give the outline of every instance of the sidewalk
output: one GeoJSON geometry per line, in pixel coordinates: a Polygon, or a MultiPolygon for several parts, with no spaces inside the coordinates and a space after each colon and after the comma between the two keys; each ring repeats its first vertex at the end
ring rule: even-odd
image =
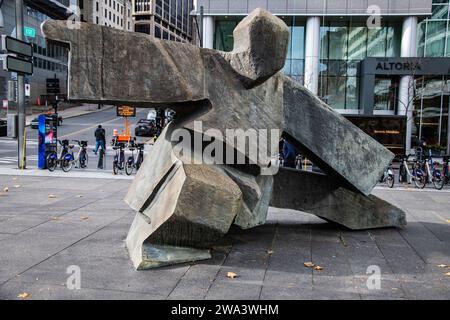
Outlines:
{"type": "MultiPolygon", "coordinates": [[[[58,115],[62,117],[63,121],[65,120],[63,119],[71,118],[84,115],[86,114],[98,112],[112,108],[114,107],[112,106],[105,106],[105,105],[100,109],[98,109],[97,105],[91,104],[82,104],[84,105],[73,107],[71,107],[64,110],[58,110],[58,115]]],[[[37,116],[42,113],[36,113],[38,114],[28,115],[26,117],[26,125],[28,126],[33,119],[37,117],[37,116]]]]}
{"type": "Polygon", "coordinates": [[[450,248],[450,198],[447,193],[428,191],[415,192],[378,189],[374,191],[376,195],[404,209],[407,213],[408,225],[404,230],[386,229],[351,231],[326,222],[312,215],[290,210],[271,208],[265,225],[249,230],[242,230],[232,227],[229,234],[212,249],[212,259],[208,260],[143,271],[134,270],[125,247],[124,241],[135,214],[122,200],[129,188],[131,180],[92,179],[71,177],[0,175],[0,274],[0,299],[84,299],[357,299],[450,299],[450,248]],[[373,265],[381,271],[380,288],[368,287],[367,282],[373,273],[373,265]],[[80,289],[68,289],[74,268],[80,268],[80,289]],[[304,263],[310,261],[324,269],[320,270],[304,267],[304,263]],[[238,276],[233,279],[227,277],[228,272],[235,272],[238,276]]]}
{"type": "MultiPolygon", "coordinates": [[[[109,106],[105,105],[99,110],[96,104],[84,104],[80,106],[71,107],[63,110],[58,110],[58,114],[62,117],[63,121],[68,118],[71,118],[91,113],[99,112],[105,110],[115,107],[113,106],[109,106]]],[[[54,111],[46,112],[44,109],[40,112],[31,114],[26,116],[26,126],[29,126],[31,121],[40,114],[51,113],[54,111]]],[[[1,118],[6,119],[7,118],[1,118]]]]}

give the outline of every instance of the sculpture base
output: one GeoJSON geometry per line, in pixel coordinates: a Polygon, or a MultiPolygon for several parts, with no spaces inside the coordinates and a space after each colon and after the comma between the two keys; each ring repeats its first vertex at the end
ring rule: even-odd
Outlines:
{"type": "Polygon", "coordinates": [[[144,243],[142,247],[142,259],[137,268],[137,270],[142,270],[175,264],[210,259],[211,255],[209,249],[201,249],[161,245],[157,245],[149,243],[144,243]]]}

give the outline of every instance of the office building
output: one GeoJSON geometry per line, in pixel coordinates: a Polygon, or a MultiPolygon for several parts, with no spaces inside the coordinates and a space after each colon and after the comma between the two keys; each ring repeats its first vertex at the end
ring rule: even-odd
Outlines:
{"type": "Polygon", "coordinates": [[[80,12],[80,18],[82,21],[128,31],[134,31],[131,10],[131,0],[78,0],[78,4],[80,12]]]}
{"type": "Polygon", "coordinates": [[[135,31],[151,35],[157,38],[181,42],[191,42],[193,38],[193,19],[190,13],[194,9],[193,0],[132,0],[132,12],[135,23],[135,31]]]}
{"type": "Polygon", "coordinates": [[[449,125],[450,81],[448,74],[450,68],[449,5],[447,0],[240,0],[197,0],[196,7],[197,17],[202,6],[204,11],[203,26],[203,46],[226,51],[233,49],[233,30],[242,18],[255,8],[260,7],[269,11],[285,21],[290,31],[290,40],[284,73],[298,81],[338,111],[349,117],[374,118],[378,117],[407,118],[404,126],[398,122],[398,130],[383,130],[391,134],[404,134],[403,152],[408,152],[421,140],[444,153],[450,153],[449,125]]]}
{"type": "MultiPolygon", "coordinates": [[[[32,76],[25,76],[25,83],[29,83],[31,87],[31,95],[27,98],[29,106],[36,104],[39,97],[46,94],[46,79],[56,77],[60,79],[61,92],[66,94],[67,76],[68,49],[59,44],[53,43],[47,43],[42,34],[40,28],[42,22],[51,18],[56,19],[66,19],[73,14],[69,7],[75,4],[75,0],[24,0],[24,25],[27,30],[25,36],[25,40],[33,44],[34,57],[33,60],[34,72],[32,76]]],[[[2,35],[16,36],[15,25],[15,0],[4,0],[1,9],[4,20],[4,28],[0,29],[2,35]]],[[[3,102],[1,112],[3,116],[6,114],[7,109],[5,100],[7,100],[8,80],[15,80],[15,75],[6,71],[0,70],[0,98],[3,102]]]]}

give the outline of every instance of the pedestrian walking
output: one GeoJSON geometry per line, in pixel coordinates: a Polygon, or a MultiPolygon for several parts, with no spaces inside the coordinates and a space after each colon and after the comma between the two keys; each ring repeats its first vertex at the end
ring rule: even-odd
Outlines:
{"type": "Polygon", "coordinates": [[[95,135],[96,143],[95,150],[93,150],[96,155],[99,148],[100,146],[105,152],[106,148],[106,134],[105,129],[102,128],[102,125],[98,125],[98,127],[95,132],[94,135],[95,135]]]}

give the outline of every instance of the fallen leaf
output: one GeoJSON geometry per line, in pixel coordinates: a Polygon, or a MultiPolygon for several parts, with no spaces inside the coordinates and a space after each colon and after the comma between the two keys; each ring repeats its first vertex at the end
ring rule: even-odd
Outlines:
{"type": "Polygon", "coordinates": [[[304,262],[304,266],[307,267],[314,267],[314,264],[311,262],[304,262]]]}
{"type": "Polygon", "coordinates": [[[13,181],[17,180],[17,177],[13,177],[12,179],[13,181]]]}
{"type": "Polygon", "coordinates": [[[78,198],[82,198],[84,196],[80,195],[75,196],[78,198]]]}
{"type": "Polygon", "coordinates": [[[267,250],[267,254],[270,255],[274,254],[273,253],[273,250],[267,250]]]}
{"type": "Polygon", "coordinates": [[[20,188],[22,186],[20,185],[14,185],[15,188],[20,188]]]}
{"type": "Polygon", "coordinates": [[[319,270],[323,270],[324,269],[320,266],[316,265],[315,267],[314,265],[314,270],[321,271],[319,270]]]}
{"type": "Polygon", "coordinates": [[[25,292],[24,293],[20,293],[17,297],[23,299],[27,299],[25,298],[29,297],[29,294],[25,292]]]}
{"type": "Polygon", "coordinates": [[[440,265],[436,265],[440,268],[445,268],[448,266],[444,264],[438,264],[440,265]]]}
{"type": "Polygon", "coordinates": [[[6,186],[3,190],[4,192],[8,192],[9,190],[8,186],[7,188],[6,186]]]}
{"type": "Polygon", "coordinates": [[[57,221],[62,219],[59,217],[51,217],[51,220],[57,221]]]}
{"type": "Polygon", "coordinates": [[[90,218],[86,216],[85,216],[81,216],[80,219],[82,220],[86,220],[90,218]]]}
{"type": "Polygon", "coordinates": [[[227,277],[233,279],[237,277],[237,274],[233,272],[228,272],[227,275],[227,277]]]}
{"type": "Polygon", "coordinates": [[[50,194],[49,193],[48,198],[56,198],[56,196],[52,194],[50,194]]]}
{"type": "Polygon", "coordinates": [[[450,220],[446,220],[447,223],[450,223],[450,220]]]}
{"type": "Polygon", "coordinates": [[[449,276],[450,276],[450,272],[448,272],[444,275],[449,276]]]}

